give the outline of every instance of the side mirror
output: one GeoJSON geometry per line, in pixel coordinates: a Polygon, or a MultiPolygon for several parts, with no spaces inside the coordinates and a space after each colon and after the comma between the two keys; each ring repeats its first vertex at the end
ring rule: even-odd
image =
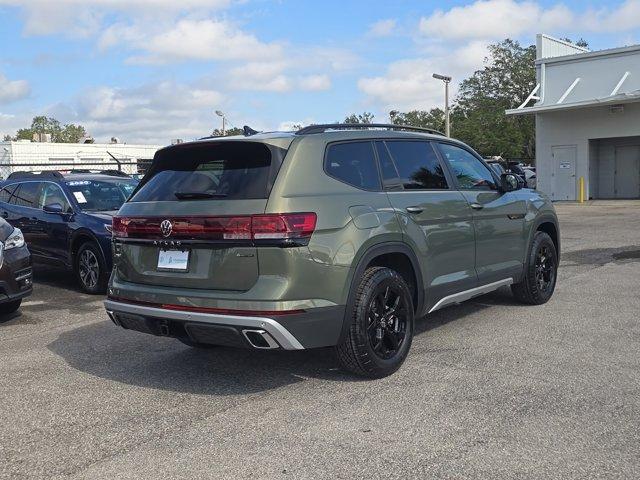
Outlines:
{"type": "Polygon", "coordinates": [[[501,182],[501,190],[504,192],[509,192],[517,190],[522,188],[521,182],[515,174],[511,173],[503,173],[500,178],[501,182]]]}
{"type": "Polygon", "coordinates": [[[64,213],[64,211],[63,206],[59,203],[52,203],[44,206],[43,209],[44,212],[54,214],[60,214],[64,213]]]}

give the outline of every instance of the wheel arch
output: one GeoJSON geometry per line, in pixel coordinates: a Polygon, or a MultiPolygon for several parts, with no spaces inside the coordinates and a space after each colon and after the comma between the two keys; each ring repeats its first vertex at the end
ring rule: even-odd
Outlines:
{"type": "Polygon", "coordinates": [[[525,253],[525,260],[533,241],[534,234],[538,231],[546,232],[551,238],[555,246],[558,260],[559,262],[561,249],[560,238],[560,231],[557,218],[552,215],[542,215],[535,220],[530,230],[529,238],[527,244],[527,249],[525,253]]]}
{"type": "Polygon", "coordinates": [[[423,286],[423,280],[419,262],[417,256],[410,246],[402,242],[385,242],[368,247],[359,257],[349,283],[349,289],[339,344],[345,339],[351,324],[351,315],[356,301],[355,297],[359,280],[369,266],[384,266],[394,269],[405,279],[412,289],[414,310],[418,315],[424,308],[425,294],[423,286]]]}
{"type": "Polygon", "coordinates": [[[71,239],[70,248],[70,253],[71,267],[75,269],[75,264],[78,252],[82,244],[83,244],[89,241],[95,243],[98,247],[100,251],[105,262],[108,262],[108,258],[99,240],[95,234],[91,230],[85,229],[78,229],[73,235],[71,239]]]}

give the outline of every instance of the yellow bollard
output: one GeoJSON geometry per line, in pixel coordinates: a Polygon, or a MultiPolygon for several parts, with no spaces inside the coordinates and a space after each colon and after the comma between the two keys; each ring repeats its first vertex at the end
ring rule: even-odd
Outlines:
{"type": "Polygon", "coordinates": [[[584,177],[580,176],[582,177],[579,177],[579,203],[584,203],[585,199],[585,190],[584,177]]]}

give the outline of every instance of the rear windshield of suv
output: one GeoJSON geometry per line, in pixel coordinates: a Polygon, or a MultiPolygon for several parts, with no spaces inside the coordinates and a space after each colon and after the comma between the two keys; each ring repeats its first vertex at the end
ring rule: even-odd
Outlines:
{"type": "Polygon", "coordinates": [[[134,202],[203,200],[210,199],[261,199],[268,198],[272,180],[272,152],[266,145],[255,142],[221,142],[211,143],[193,144],[165,149],[158,153],[144,183],[139,188],[130,201],[134,202]]]}

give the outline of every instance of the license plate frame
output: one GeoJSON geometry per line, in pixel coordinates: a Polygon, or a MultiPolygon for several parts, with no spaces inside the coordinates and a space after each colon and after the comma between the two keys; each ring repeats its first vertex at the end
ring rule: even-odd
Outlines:
{"type": "Polygon", "coordinates": [[[189,268],[190,252],[189,250],[170,249],[160,249],[158,253],[157,268],[158,271],[176,272],[188,272],[189,268]]]}

